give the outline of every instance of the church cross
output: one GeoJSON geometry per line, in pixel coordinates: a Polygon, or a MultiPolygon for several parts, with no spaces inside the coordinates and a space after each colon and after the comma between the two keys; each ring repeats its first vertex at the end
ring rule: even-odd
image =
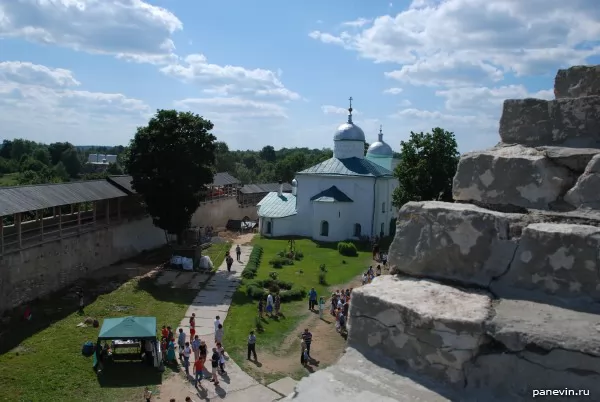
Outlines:
{"type": "Polygon", "coordinates": [[[350,108],[352,108],[352,102],[353,98],[351,96],[349,99],[350,104],[350,108]]]}

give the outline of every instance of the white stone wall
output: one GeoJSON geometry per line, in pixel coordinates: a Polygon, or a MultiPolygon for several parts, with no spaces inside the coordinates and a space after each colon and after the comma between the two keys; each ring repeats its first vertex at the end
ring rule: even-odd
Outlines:
{"type": "Polygon", "coordinates": [[[259,217],[259,231],[263,236],[272,237],[280,237],[284,236],[297,235],[297,215],[281,218],[265,218],[259,217]],[[271,233],[268,233],[268,227],[270,223],[271,229],[271,233]]]}

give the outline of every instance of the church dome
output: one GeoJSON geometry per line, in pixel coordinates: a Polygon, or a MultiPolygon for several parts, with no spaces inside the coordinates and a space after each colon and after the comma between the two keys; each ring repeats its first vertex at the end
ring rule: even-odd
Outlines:
{"type": "Polygon", "coordinates": [[[334,141],[365,141],[365,135],[362,129],[354,124],[350,120],[350,122],[342,124],[338,127],[334,136],[334,141]]]}
{"type": "Polygon", "coordinates": [[[393,157],[393,151],[391,147],[387,143],[383,141],[383,136],[382,129],[380,126],[380,131],[378,135],[378,141],[371,144],[367,151],[367,155],[379,157],[393,157]]]}
{"type": "Polygon", "coordinates": [[[362,129],[353,123],[352,118],[352,97],[348,100],[350,100],[350,106],[348,109],[349,114],[347,122],[342,124],[338,127],[334,136],[334,141],[360,141],[365,142],[365,135],[362,129]]]}

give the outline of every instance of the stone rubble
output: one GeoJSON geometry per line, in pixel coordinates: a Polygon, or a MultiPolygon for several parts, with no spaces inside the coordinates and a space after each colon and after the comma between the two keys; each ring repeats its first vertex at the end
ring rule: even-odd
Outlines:
{"type": "MultiPolygon", "coordinates": [[[[353,391],[347,395],[360,394],[345,366],[362,365],[365,358],[377,363],[384,357],[393,363],[395,372],[387,375],[388,381],[404,385],[411,397],[403,398],[401,389],[373,394],[371,400],[465,401],[470,400],[530,400],[534,390],[582,390],[590,393],[577,399],[600,400],[600,66],[578,66],[558,72],[555,82],[556,100],[505,100],[500,125],[501,143],[491,149],[462,155],[453,184],[453,195],[457,203],[432,201],[407,203],[400,209],[395,238],[390,248],[388,261],[395,276],[379,277],[371,284],[355,290],[350,310],[348,352],[338,364],[299,382],[294,399],[302,401],[321,396],[307,388],[340,389],[340,382],[353,391]],[[417,393],[408,378],[426,386],[417,393]]],[[[568,401],[576,398],[560,395],[538,396],[536,400],[568,401]]],[[[374,382],[373,375],[365,374],[365,382],[374,382]]]]}

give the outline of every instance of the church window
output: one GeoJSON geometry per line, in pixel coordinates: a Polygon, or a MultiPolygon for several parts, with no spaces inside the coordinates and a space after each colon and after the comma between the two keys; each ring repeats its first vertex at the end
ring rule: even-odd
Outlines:
{"type": "Polygon", "coordinates": [[[384,201],[382,204],[382,213],[385,213],[386,212],[385,203],[384,201]]]}
{"type": "Polygon", "coordinates": [[[354,237],[360,237],[361,235],[361,225],[358,223],[357,222],[354,226],[354,237]]]}
{"type": "Polygon", "coordinates": [[[267,222],[266,230],[266,234],[271,234],[272,230],[272,224],[269,220],[269,222],[267,222]]]}
{"type": "Polygon", "coordinates": [[[329,225],[327,221],[323,221],[321,222],[321,226],[320,235],[323,236],[328,236],[329,229],[329,225]]]}
{"type": "Polygon", "coordinates": [[[380,228],[380,237],[384,237],[384,223],[381,223],[380,228]]]}

